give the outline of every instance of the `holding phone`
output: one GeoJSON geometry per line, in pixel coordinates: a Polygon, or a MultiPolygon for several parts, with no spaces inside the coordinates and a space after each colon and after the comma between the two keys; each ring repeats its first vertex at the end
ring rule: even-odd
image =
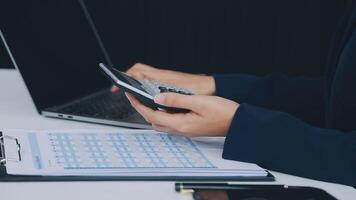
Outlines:
{"type": "Polygon", "coordinates": [[[185,95],[194,95],[191,91],[187,89],[181,88],[175,86],[147,80],[142,81],[134,79],[125,73],[118,70],[112,67],[108,67],[104,64],[100,62],[99,66],[102,71],[106,76],[108,78],[118,87],[122,89],[126,92],[136,97],[140,102],[146,106],[156,110],[163,110],[172,113],[185,113],[190,111],[186,109],[168,107],[161,105],[154,103],[154,98],[157,94],[161,93],[170,92],[177,93],[185,95]]]}

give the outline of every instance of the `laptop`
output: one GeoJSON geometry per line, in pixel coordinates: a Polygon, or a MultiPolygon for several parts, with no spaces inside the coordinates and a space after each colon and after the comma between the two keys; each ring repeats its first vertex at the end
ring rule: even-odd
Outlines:
{"type": "Polygon", "coordinates": [[[0,10],[0,22],[1,38],[5,45],[14,65],[22,77],[37,109],[41,115],[48,117],[118,126],[134,128],[152,128],[131,106],[122,91],[114,94],[110,90],[111,85],[101,73],[98,67],[98,63],[103,62],[111,63],[99,36],[83,1],[79,0],[71,1],[36,0],[27,1],[17,0],[2,2],[0,10]]]}

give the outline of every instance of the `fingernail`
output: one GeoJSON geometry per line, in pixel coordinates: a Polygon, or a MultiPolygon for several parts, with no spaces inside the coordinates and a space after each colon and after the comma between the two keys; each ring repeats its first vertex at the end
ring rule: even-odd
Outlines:
{"type": "Polygon", "coordinates": [[[163,105],[165,100],[165,95],[163,94],[159,94],[154,97],[154,101],[155,103],[163,105]]]}
{"type": "Polygon", "coordinates": [[[125,92],[125,95],[130,102],[131,102],[131,100],[128,93],[125,92]]]}

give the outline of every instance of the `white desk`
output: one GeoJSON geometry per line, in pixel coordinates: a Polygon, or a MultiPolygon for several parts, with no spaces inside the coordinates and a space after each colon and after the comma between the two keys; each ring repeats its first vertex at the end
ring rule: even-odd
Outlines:
{"type": "MultiPolygon", "coordinates": [[[[33,183],[17,182],[10,183],[0,182],[0,198],[7,200],[21,200],[44,199],[58,200],[69,199],[85,199],[89,200],[120,199],[191,199],[191,196],[184,196],[175,192],[173,182],[37,182],[33,183]]],[[[112,127],[53,119],[44,118],[38,115],[33,103],[28,92],[25,87],[23,82],[15,70],[3,69],[0,72],[0,128],[41,129],[47,129],[51,128],[58,129],[81,129],[85,128],[106,129],[114,129],[112,127]]],[[[274,172],[271,173],[276,177],[277,181],[269,184],[281,184],[318,187],[323,189],[340,199],[347,199],[352,200],[356,199],[356,190],[351,187],[311,180],[274,172]]]]}

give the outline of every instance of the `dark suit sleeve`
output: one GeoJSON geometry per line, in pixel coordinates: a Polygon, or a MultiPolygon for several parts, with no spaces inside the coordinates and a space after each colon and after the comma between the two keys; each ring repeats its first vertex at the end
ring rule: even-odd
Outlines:
{"type": "Polygon", "coordinates": [[[265,168],[291,174],[320,180],[345,184],[356,187],[356,131],[344,132],[328,129],[317,128],[309,125],[285,113],[272,111],[259,107],[246,104],[242,104],[238,110],[233,121],[225,142],[223,158],[233,160],[256,163],[265,168]]]}
{"type": "Polygon", "coordinates": [[[324,82],[322,78],[309,78],[301,77],[293,78],[278,74],[274,74],[262,77],[240,74],[233,74],[231,75],[214,75],[217,95],[226,98],[242,103],[246,103],[289,113],[305,121],[317,126],[323,126],[325,121],[324,110],[325,110],[324,103],[324,82]]]}

